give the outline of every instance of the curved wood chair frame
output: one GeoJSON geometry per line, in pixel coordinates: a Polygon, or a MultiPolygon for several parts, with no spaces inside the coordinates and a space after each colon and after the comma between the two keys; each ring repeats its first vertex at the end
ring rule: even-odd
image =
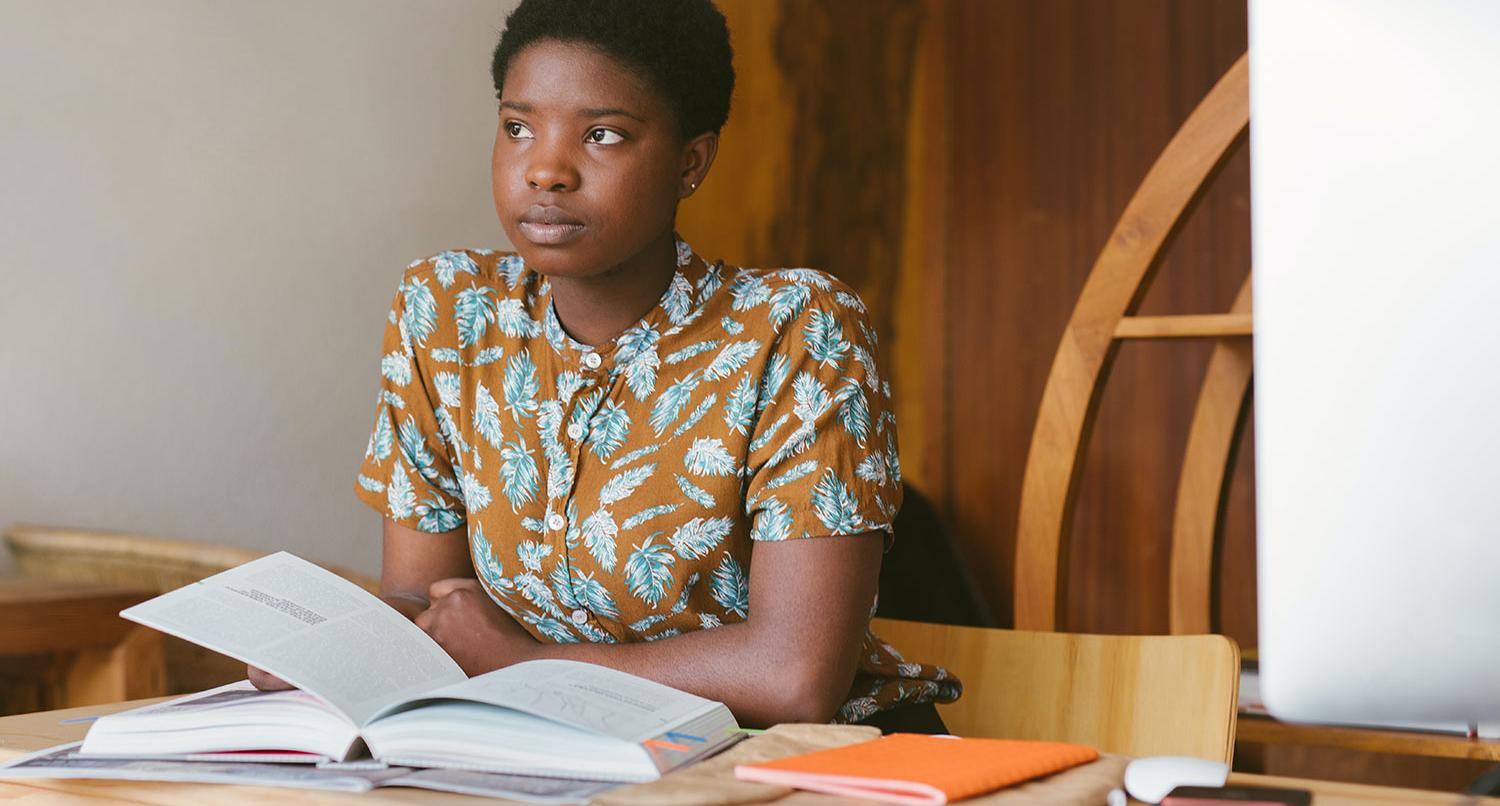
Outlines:
{"type": "Polygon", "coordinates": [[[1122,340],[1150,338],[1219,338],[1198,403],[1179,489],[1173,541],[1171,605],[1173,633],[1209,632],[1209,594],[1226,483],[1249,385],[1250,323],[1248,278],[1231,313],[1216,315],[1145,317],[1133,316],[1178,231],[1234,150],[1244,141],[1248,126],[1248,60],[1243,55],[1210,91],[1162,152],[1126,207],[1094,265],[1062,337],[1045,388],[1027,460],[1019,512],[1014,603],[1017,628],[1053,631],[1066,620],[1066,583],[1072,523],[1084,456],[1106,381],[1122,340]]]}

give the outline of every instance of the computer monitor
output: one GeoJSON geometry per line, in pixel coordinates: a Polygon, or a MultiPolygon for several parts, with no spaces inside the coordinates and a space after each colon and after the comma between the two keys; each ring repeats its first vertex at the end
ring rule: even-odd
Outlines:
{"type": "Polygon", "coordinates": [[[1287,721],[1456,727],[1477,722],[1488,736],[1500,721],[1500,1],[1477,0],[1250,0],[1251,162],[1260,683],[1270,713],[1287,721]]]}

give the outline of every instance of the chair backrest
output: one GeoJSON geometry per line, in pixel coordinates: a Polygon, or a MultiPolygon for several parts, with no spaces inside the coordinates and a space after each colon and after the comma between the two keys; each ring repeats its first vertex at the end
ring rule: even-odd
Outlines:
{"type": "Polygon", "coordinates": [[[1136,191],[1097,258],[1062,337],[1046,383],[1028,455],[1019,509],[1014,590],[1015,625],[1020,629],[1053,630],[1066,624],[1066,572],[1073,517],[1084,455],[1108,376],[1122,339],[1212,338],[1218,341],[1199,396],[1178,487],[1169,592],[1171,630],[1175,635],[1210,632],[1210,586],[1222,535],[1220,520],[1249,390],[1251,317],[1248,277],[1231,311],[1223,314],[1142,317],[1134,315],[1177,232],[1220,169],[1245,138],[1249,116],[1247,58],[1243,55],[1212,89],[1171,140],[1136,191]]]}
{"type": "MultiPolygon", "coordinates": [[[[260,552],[227,546],[104,531],[27,526],[15,526],[4,536],[22,575],[55,580],[91,582],[159,592],[170,591],[262,556],[260,552]]],[[[164,649],[168,692],[179,693],[201,690],[244,678],[245,664],[178,639],[165,636],[164,649]]],[[[325,565],[330,570],[375,593],[379,581],[346,569],[325,565]]]]}
{"type": "Polygon", "coordinates": [[[964,695],[955,703],[938,707],[948,729],[957,735],[1064,741],[1089,745],[1101,751],[1135,756],[1187,755],[1229,763],[1232,758],[1239,676],[1239,652],[1233,641],[1222,636],[1116,636],[1004,630],[875,619],[871,629],[907,656],[943,666],[965,683],[964,695]]]}

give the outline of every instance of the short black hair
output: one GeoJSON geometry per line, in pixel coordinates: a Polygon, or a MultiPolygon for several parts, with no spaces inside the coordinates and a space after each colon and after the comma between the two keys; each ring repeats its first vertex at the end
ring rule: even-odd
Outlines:
{"type": "Polygon", "coordinates": [[[508,66],[515,55],[534,43],[551,40],[592,46],[639,72],[665,96],[676,113],[681,134],[685,140],[706,132],[719,132],[727,120],[735,77],[726,20],[711,0],[523,0],[509,16],[492,59],[492,76],[497,95],[502,91],[508,66]]]}

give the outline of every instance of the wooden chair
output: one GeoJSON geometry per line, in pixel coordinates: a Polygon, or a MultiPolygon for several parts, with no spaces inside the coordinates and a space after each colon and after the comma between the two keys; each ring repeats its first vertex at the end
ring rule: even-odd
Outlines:
{"type": "Polygon", "coordinates": [[[1232,760],[1240,654],[1232,641],[1222,636],[1114,636],[1004,630],[876,619],[871,628],[908,657],[944,666],[965,682],[965,694],[955,703],[938,707],[948,728],[958,735],[1066,741],[1090,745],[1101,751],[1135,756],[1186,755],[1227,762],[1232,760]]]}
{"type": "MultiPolygon", "coordinates": [[[[1220,314],[1145,317],[1134,315],[1176,234],[1226,161],[1244,141],[1249,121],[1248,60],[1243,55],[1210,91],[1170,141],[1132,197],[1097,258],[1063,334],[1043,394],[1027,460],[1018,519],[1014,605],[1016,628],[1053,631],[1066,622],[1066,574],[1072,525],[1084,454],[1112,364],[1122,340],[1208,338],[1216,342],[1195,408],[1178,484],[1173,523],[1168,595],[1171,634],[1211,633],[1214,570],[1222,545],[1222,517],[1248,399],[1252,370],[1250,277],[1246,278],[1229,312],[1220,314]]],[[[1250,743],[1308,745],[1413,755],[1500,760],[1500,743],[1421,733],[1289,725],[1259,715],[1238,720],[1239,740],[1250,743]]]]}
{"type": "MultiPolygon", "coordinates": [[[[114,532],[27,526],[16,526],[4,536],[22,574],[38,578],[65,581],[98,583],[160,593],[169,591],[262,556],[261,552],[232,547],[114,532]]],[[[243,678],[246,670],[243,663],[173,637],[164,637],[167,692],[182,693],[201,690],[243,678]]],[[[378,591],[378,581],[357,573],[332,566],[324,566],[371,591],[378,591]]]]}

